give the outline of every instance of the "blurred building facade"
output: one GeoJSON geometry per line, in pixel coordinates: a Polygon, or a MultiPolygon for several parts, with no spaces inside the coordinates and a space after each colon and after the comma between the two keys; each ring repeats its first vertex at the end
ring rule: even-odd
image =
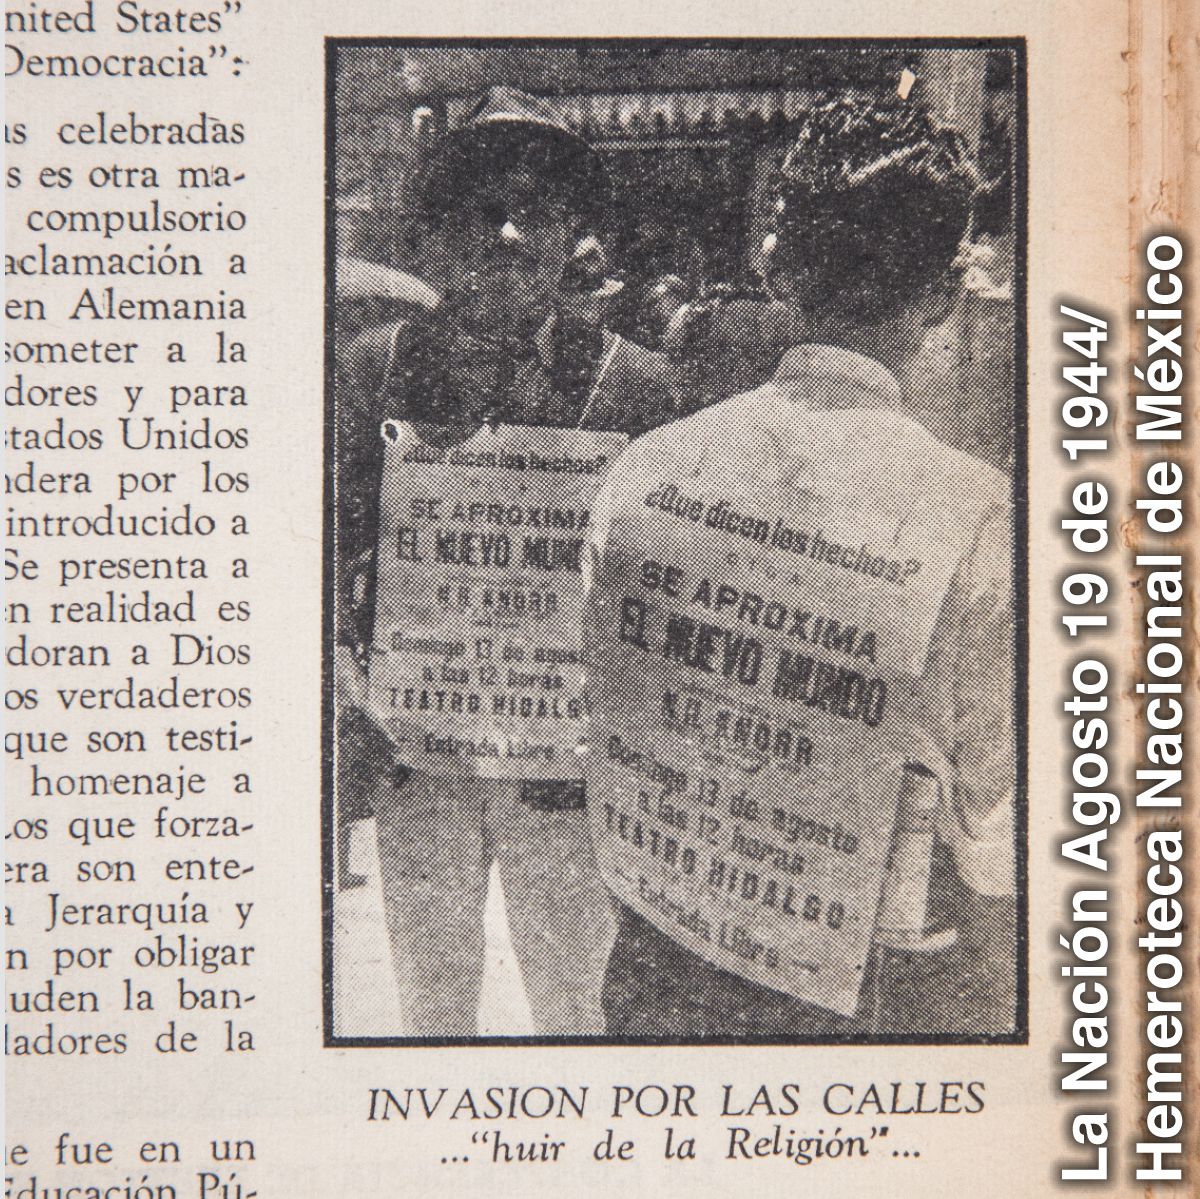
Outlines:
{"type": "MultiPolygon", "coordinates": [[[[543,43],[337,46],[334,70],[334,190],[336,251],[437,279],[427,228],[412,203],[411,188],[424,156],[441,132],[460,123],[475,98],[490,85],[511,85],[545,98],[567,124],[602,152],[613,182],[613,198],[600,233],[625,284],[625,306],[612,319],[632,332],[636,308],[651,280],[667,273],[679,275],[693,294],[719,283],[750,289],[756,284],[769,217],[770,178],[785,144],[788,127],[816,98],[831,93],[889,94],[910,71],[913,89],[966,134],[990,182],[982,235],[993,250],[989,277],[949,326],[931,336],[929,369],[946,377],[917,415],[952,443],[974,438],[988,459],[1005,466],[1011,454],[1013,226],[1014,56],[1006,50],[783,41],[707,43],[543,43]],[[980,396],[964,406],[943,398],[965,388],[980,396]],[[995,338],[1007,338],[1008,348],[996,351],[995,338]]],[[[388,318],[388,304],[358,304],[346,320],[354,326],[388,318]]]]}

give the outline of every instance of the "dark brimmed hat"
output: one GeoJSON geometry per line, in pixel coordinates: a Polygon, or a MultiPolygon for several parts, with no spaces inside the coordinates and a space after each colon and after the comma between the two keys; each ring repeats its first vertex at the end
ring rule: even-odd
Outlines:
{"type": "Polygon", "coordinates": [[[434,215],[448,212],[471,184],[518,160],[524,163],[557,187],[575,212],[592,213],[607,201],[610,189],[609,176],[600,155],[566,125],[552,107],[540,99],[510,87],[492,87],[471,110],[462,125],[445,133],[432,147],[428,159],[415,182],[416,201],[423,210],[434,215]]]}

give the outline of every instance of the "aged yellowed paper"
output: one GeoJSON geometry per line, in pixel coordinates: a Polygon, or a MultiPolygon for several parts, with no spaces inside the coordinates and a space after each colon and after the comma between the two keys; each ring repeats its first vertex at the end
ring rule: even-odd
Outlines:
{"type": "Polygon", "coordinates": [[[1191,576],[1195,14],[1172,2],[684,5],[329,5],[242,0],[167,10],[129,0],[23,1],[6,10],[5,745],[6,1191],[13,1199],[650,1193],[876,1195],[1192,1194],[1194,1155],[1189,737],[1195,729],[1195,584],[1191,576]]]}

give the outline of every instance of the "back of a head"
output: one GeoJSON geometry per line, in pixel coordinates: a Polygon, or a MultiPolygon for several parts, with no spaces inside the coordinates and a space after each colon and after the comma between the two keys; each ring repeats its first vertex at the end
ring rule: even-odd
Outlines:
{"type": "Polygon", "coordinates": [[[843,98],[819,104],[804,117],[776,178],[776,236],[770,270],[794,302],[807,311],[839,316],[858,325],[873,325],[887,320],[920,299],[926,289],[947,276],[966,230],[978,177],[960,132],[937,124],[925,106],[910,101],[843,98]]]}

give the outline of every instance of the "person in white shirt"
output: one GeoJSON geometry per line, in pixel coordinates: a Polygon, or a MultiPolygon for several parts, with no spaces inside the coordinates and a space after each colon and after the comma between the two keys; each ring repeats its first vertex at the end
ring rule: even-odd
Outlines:
{"type": "MultiPolygon", "coordinates": [[[[415,310],[401,322],[366,330],[347,348],[338,378],[338,677],[344,693],[338,715],[340,788],[369,800],[376,824],[383,904],[406,1036],[431,1039],[476,1036],[486,961],[485,914],[493,862],[502,881],[508,925],[537,1035],[596,1035],[604,1028],[599,994],[614,925],[609,896],[596,871],[581,779],[539,778],[536,757],[524,762],[531,777],[494,779],[393,764],[391,743],[370,715],[365,668],[373,649],[384,450],[379,431],[383,421],[409,422],[435,436],[465,438],[487,423],[635,434],[674,413],[675,387],[667,359],[610,332],[599,319],[612,288],[591,277],[603,252],[593,237],[574,260],[570,251],[608,191],[602,156],[567,127],[547,102],[509,87],[493,87],[432,147],[416,188],[445,257],[444,297],[402,272],[339,263],[347,290],[383,289],[415,310]]],[[[475,612],[463,618],[454,635],[475,639],[475,612]]]]}
{"type": "MultiPolygon", "coordinates": [[[[866,526],[894,530],[897,545],[915,523],[929,531],[930,559],[942,556],[944,577],[916,608],[881,614],[899,640],[919,647],[903,698],[894,685],[886,715],[913,740],[912,765],[922,773],[935,760],[942,783],[931,860],[926,927],[952,929],[954,935],[906,947],[880,937],[867,960],[858,1010],[847,1016],[762,983],[752,971],[718,965],[705,943],[623,904],[603,1001],[610,1035],[659,1039],[809,1039],[1011,1036],[1018,1031],[1014,809],[1017,790],[1015,646],[1020,611],[1014,593],[1012,481],[981,460],[941,443],[906,413],[907,397],[923,383],[910,372],[924,337],[946,314],[959,284],[955,269],[977,179],[962,138],[918,105],[894,100],[838,100],[817,106],[802,121],[779,173],[768,282],[773,294],[798,312],[808,340],[786,352],[771,382],[650,433],[632,444],[616,463],[597,502],[590,643],[602,646],[595,669],[606,670],[605,638],[614,639],[620,593],[634,594],[638,564],[665,551],[647,511],[647,488],[664,480],[689,480],[697,490],[710,483],[769,514],[800,495],[833,524],[850,512],[866,526]]],[[[819,552],[843,598],[865,560],[822,541],[819,552]]],[[[804,680],[796,699],[838,715],[804,680]]],[[[622,681],[596,678],[597,695],[619,695],[622,681]]],[[[838,655],[836,646],[823,652],[838,678],[838,655]]],[[[692,538],[699,556],[702,533],[698,525],[692,538]]]]}

